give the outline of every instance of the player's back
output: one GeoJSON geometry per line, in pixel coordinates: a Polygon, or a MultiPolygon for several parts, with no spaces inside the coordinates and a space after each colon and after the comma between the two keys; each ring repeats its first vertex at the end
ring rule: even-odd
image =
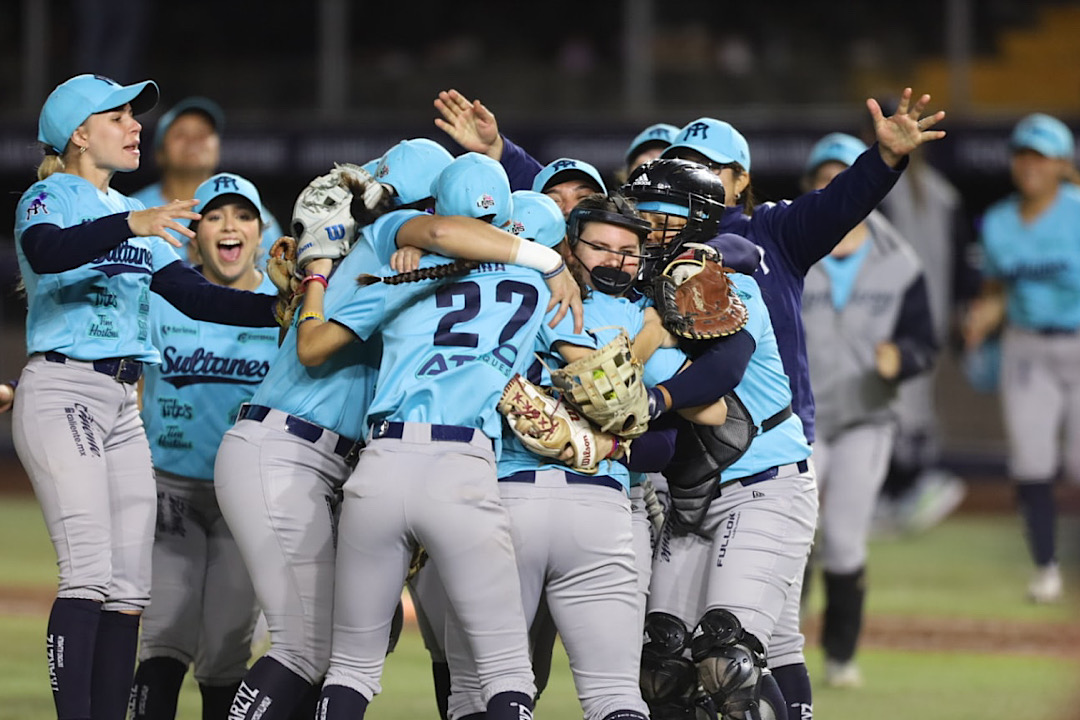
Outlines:
{"type": "Polygon", "coordinates": [[[382,327],[383,353],[378,387],[368,416],[371,422],[391,421],[430,423],[478,428],[494,440],[501,437],[502,420],[495,406],[506,383],[515,373],[524,373],[532,361],[533,344],[549,302],[550,292],[537,271],[499,264],[484,264],[469,274],[436,284],[429,292],[386,319],[382,327]]]}

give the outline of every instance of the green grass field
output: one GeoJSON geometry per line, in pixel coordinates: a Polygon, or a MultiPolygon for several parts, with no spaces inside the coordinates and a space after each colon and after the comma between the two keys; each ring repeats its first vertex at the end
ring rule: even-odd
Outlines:
{"type": "MultiPolygon", "coordinates": [[[[859,653],[866,685],[858,690],[835,691],[815,685],[815,716],[824,720],[850,720],[872,716],[874,720],[951,720],[962,718],[985,720],[1074,720],[1080,685],[1076,679],[1080,664],[1050,654],[999,652],[896,650],[870,643],[859,653]]],[[[872,546],[868,615],[901,618],[974,618],[1013,628],[1035,628],[1074,620],[1075,604],[1038,608],[1023,601],[1028,565],[1018,523],[1009,516],[958,516],[920,537],[902,541],[877,542],[872,546]]],[[[38,610],[0,616],[0,720],[43,720],[54,717],[46,678],[43,645],[45,611],[38,610]]],[[[0,508],[0,571],[4,588],[19,591],[53,586],[55,578],[54,556],[34,500],[6,497],[0,508]]],[[[389,658],[383,681],[385,691],[374,703],[368,716],[377,720],[436,718],[427,657],[415,629],[407,629],[396,652],[389,658]]],[[[549,687],[537,709],[537,720],[564,720],[580,716],[566,660],[560,649],[549,687]]],[[[190,678],[182,693],[180,719],[199,718],[198,693],[190,678]]],[[[812,676],[820,671],[820,655],[811,637],[807,655],[812,676]]],[[[821,605],[817,591],[811,595],[810,613],[821,605]]],[[[1080,592],[1074,583],[1070,589],[1074,601],[1080,592]]]]}

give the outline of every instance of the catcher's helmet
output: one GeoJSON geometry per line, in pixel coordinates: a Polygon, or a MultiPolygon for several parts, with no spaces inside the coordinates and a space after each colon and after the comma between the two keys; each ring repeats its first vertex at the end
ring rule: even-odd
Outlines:
{"type": "MultiPolygon", "coordinates": [[[[644,240],[651,230],[650,224],[639,216],[633,205],[620,195],[604,196],[595,194],[581,200],[570,213],[567,223],[567,240],[573,254],[577,257],[576,246],[580,243],[592,245],[581,237],[585,224],[592,222],[598,222],[618,226],[635,233],[639,238],[639,243],[644,240]]],[[[639,272],[631,274],[622,270],[627,259],[644,257],[636,253],[614,253],[623,256],[618,268],[598,266],[588,271],[594,288],[606,294],[618,295],[629,289],[638,278],[639,272]]]]}
{"type": "Polygon", "coordinates": [[[639,211],[650,213],[654,217],[653,232],[646,244],[646,254],[649,258],[644,273],[646,279],[657,269],[677,256],[686,242],[705,242],[717,234],[721,217],[724,211],[725,190],[720,178],[705,166],[688,160],[659,158],[641,165],[630,174],[621,190],[624,195],[634,200],[639,211]],[[671,216],[683,218],[686,222],[671,223],[671,216]]]}

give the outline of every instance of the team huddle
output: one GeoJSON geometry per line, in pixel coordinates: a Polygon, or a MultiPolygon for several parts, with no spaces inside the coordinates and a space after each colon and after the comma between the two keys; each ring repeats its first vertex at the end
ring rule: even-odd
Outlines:
{"type": "MultiPolygon", "coordinates": [[[[611,190],[595,166],[569,157],[543,165],[500,133],[489,110],[453,91],[439,94],[437,125],[465,150],[457,156],[425,137],[403,139],[376,159],[344,159],[299,192],[285,236],[265,242],[272,220],[251,180],[223,171],[200,183],[192,197],[149,207],[108,187],[113,175],[139,167],[139,115],[158,101],[153,81],[128,86],[83,74],[58,86],[42,108],[39,132],[47,157],[18,205],[15,242],[28,300],[26,368],[13,388],[14,443],[39,500],[58,556],[60,581],[47,632],[49,671],[58,718],[174,718],[183,677],[192,666],[207,719],[363,718],[401,629],[403,591],[411,597],[431,663],[442,718],[512,720],[530,717],[547,680],[555,637],[563,642],[586,720],[809,718],[813,705],[799,622],[803,581],[820,521],[814,452],[833,441],[831,424],[816,443],[811,373],[810,291],[829,293],[817,263],[868,225],[881,255],[893,245],[872,214],[917,146],[945,135],[933,127],[945,116],[907,90],[890,118],[870,100],[876,143],[829,135],[816,147],[806,173],[839,166],[833,177],[794,201],[752,205],[749,146],[735,127],[714,118],[650,127],[631,142],[620,187],[611,190]],[[270,645],[252,664],[252,636],[261,613],[270,645]]],[[[881,386],[860,411],[873,418],[900,380],[927,369],[936,347],[898,319],[920,309],[918,268],[896,249],[877,304],[892,313],[868,318],[871,371],[881,386]]],[[[850,661],[856,643],[848,620],[834,635],[832,662],[850,661]]],[[[864,563],[865,531],[834,554],[864,563]]]]}

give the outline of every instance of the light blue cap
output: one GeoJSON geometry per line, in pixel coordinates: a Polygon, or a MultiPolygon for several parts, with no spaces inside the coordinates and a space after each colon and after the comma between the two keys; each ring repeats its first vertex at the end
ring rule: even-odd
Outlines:
{"type": "Polygon", "coordinates": [[[509,223],[512,213],[511,189],[507,175],[500,163],[485,155],[474,152],[467,152],[457,157],[440,173],[432,184],[430,193],[435,199],[435,213],[444,216],[457,215],[478,218],[494,216],[491,223],[500,229],[509,223]]]}
{"type": "Polygon", "coordinates": [[[183,99],[173,106],[160,117],[155,127],[154,142],[155,148],[160,148],[163,142],[165,134],[178,117],[188,112],[198,112],[209,118],[215,130],[219,135],[223,132],[225,124],[225,113],[217,102],[205,97],[194,96],[183,99]]]}
{"type": "Polygon", "coordinates": [[[263,208],[260,195],[255,185],[245,178],[235,174],[227,173],[217,173],[199,185],[196,190],[194,196],[199,202],[192,210],[199,214],[214,199],[224,195],[238,195],[248,200],[254,207],[257,213],[261,216],[263,208]]]}
{"type": "Polygon", "coordinates": [[[1040,113],[1025,116],[1014,128],[1009,144],[1013,150],[1031,149],[1047,157],[1072,159],[1074,155],[1074,140],[1072,132],[1063,122],[1052,116],[1040,113]]]}
{"type": "Polygon", "coordinates": [[[63,152],[73,132],[91,115],[131,104],[135,115],[151,110],[158,101],[159,94],[157,84],[150,80],[124,86],[102,75],[83,74],[71,78],[58,86],[50,93],[43,106],[39,118],[38,140],[51,147],[59,153],[63,152]]]}
{"type": "Polygon", "coordinates": [[[537,242],[547,247],[554,247],[563,240],[566,233],[566,223],[558,204],[550,197],[541,193],[529,190],[519,190],[512,193],[513,214],[509,231],[515,235],[537,242]]]}
{"type": "Polygon", "coordinates": [[[627,163],[636,155],[640,153],[642,148],[648,144],[660,147],[670,146],[680,129],[673,125],[665,123],[657,123],[646,128],[635,137],[629,146],[624,158],[627,163]]]}
{"type": "Polygon", "coordinates": [[[374,177],[378,167],[382,159],[381,156],[365,162],[360,166],[374,177]]]}
{"type": "Polygon", "coordinates": [[[805,164],[805,172],[808,176],[815,171],[823,164],[827,162],[836,162],[850,167],[860,155],[869,148],[860,138],[847,134],[838,132],[829,134],[820,139],[813,147],[805,164]]]}
{"type": "Polygon", "coordinates": [[[607,189],[600,173],[594,166],[586,162],[569,158],[559,158],[545,166],[534,178],[531,189],[536,192],[543,192],[553,185],[570,180],[575,176],[583,176],[595,183],[603,194],[607,194],[607,189]]]}
{"type": "Polygon", "coordinates": [[[442,170],[446,168],[454,158],[441,144],[426,138],[415,138],[400,141],[384,153],[373,174],[380,182],[392,186],[396,192],[395,203],[399,206],[412,204],[430,197],[433,182],[442,170]]]}
{"type": "Polygon", "coordinates": [[[692,150],[719,164],[739,163],[745,171],[750,171],[750,153],[747,141],[733,126],[726,122],[712,118],[702,117],[681,128],[672,143],[663,153],[663,158],[675,158],[680,157],[678,150],[683,148],[692,150]]]}

